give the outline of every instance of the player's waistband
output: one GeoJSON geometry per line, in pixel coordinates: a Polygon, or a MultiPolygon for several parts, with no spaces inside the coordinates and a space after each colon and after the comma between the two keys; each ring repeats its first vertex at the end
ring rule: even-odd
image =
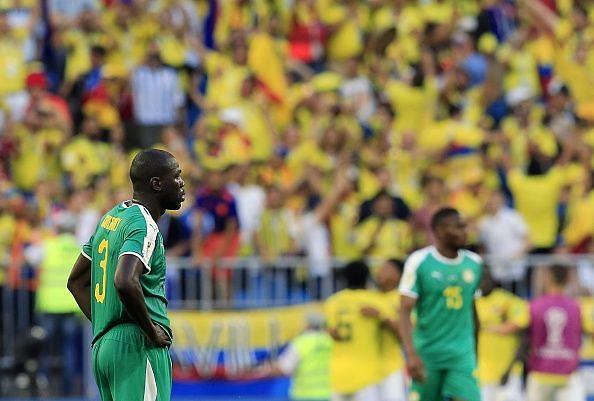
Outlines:
{"type": "Polygon", "coordinates": [[[146,338],[146,337],[138,325],[130,321],[125,321],[123,320],[114,322],[106,327],[94,337],[91,346],[93,346],[98,342],[109,334],[109,338],[118,340],[122,341],[128,337],[126,334],[123,339],[115,338],[123,333],[129,333],[130,335],[134,334],[136,338],[129,340],[138,342],[139,341],[146,338]]]}

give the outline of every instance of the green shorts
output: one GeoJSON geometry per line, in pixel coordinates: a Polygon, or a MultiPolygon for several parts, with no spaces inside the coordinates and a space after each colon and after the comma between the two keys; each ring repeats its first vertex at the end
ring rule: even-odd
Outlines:
{"type": "Polygon", "coordinates": [[[463,401],[480,401],[480,390],[476,379],[471,371],[443,370],[432,370],[426,369],[427,376],[424,383],[413,381],[409,397],[409,401],[441,401],[446,398],[463,401]]]}
{"type": "Polygon", "coordinates": [[[122,324],[114,327],[102,336],[93,346],[93,370],[99,390],[102,401],[169,401],[171,396],[172,376],[172,364],[168,349],[164,347],[159,348],[154,347],[138,326],[134,324],[122,324]]]}

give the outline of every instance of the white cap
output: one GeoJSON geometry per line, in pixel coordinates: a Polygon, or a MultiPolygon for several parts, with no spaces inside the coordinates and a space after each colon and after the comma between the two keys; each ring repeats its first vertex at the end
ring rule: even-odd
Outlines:
{"type": "Polygon", "coordinates": [[[221,121],[226,123],[233,124],[237,126],[242,127],[243,123],[243,114],[241,110],[237,108],[225,108],[219,113],[219,117],[221,121]]]}
{"type": "Polygon", "coordinates": [[[555,78],[551,80],[547,86],[547,89],[550,95],[557,95],[563,91],[563,89],[567,89],[565,84],[560,80],[557,78],[555,78]]]}
{"type": "Polygon", "coordinates": [[[520,86],[513,89],[507,93],[506,97],[506,101],[509,106],[514,107],[525,101],[533,99],[534,94],[531,88],[527,86],[520,86]]]}

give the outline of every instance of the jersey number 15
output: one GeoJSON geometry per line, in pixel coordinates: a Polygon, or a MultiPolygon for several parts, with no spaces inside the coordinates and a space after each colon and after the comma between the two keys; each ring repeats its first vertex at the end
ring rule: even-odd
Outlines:
{"type": "Polygon", "coordinates": [[[446,299],[446,308],[453,309],[457,310],[462,308],[463,304],[462,292],[462,288],[459,286],[448,286],[443,292],[443,294],[446,299]]]}

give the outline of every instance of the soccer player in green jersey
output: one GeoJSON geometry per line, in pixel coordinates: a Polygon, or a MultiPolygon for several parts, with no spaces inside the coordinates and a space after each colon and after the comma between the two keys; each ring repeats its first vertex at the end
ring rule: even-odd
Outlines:
{"type": "Polygon", "coordinates": [[[172,340],[172,333],[166,307],[165,287],[166,267],[163,243],[156,221],[167,210],[178,210],[185,198],[184,185],[179,165],[173,155],[164,151],[151,149],[140,152],[133,160],[130,171],[134,194],[132,199],[118,204],[102,217],[94,234],[84,247],[74,266],[68,281],[68,287],[83,312],[92,323],[93,333],[93,369],[102,401],[165,401],[170,399],[172,379],[172,367],[168,348],[172,340]]]}
{"type": "Polygon", "coordinates": [[[400,330],[407,357],[407,367],[413,381],[409,400],[414,401],[441,401],[446,398],[456,401],[480,401],[480,391],[473,373],[476,367],[476,336],[477,324],[474,300],[482,276],[482,262],[479,256],[463,248],[467,238],[465,222],[456,209],[444,208],[435,213],[431,223],[437,245],[419,250],[410,255],[406,262],[399,290],[401,295],[400,330]],[[417,318],[414,334],[410,316],[414,307],[417,318]]]}

